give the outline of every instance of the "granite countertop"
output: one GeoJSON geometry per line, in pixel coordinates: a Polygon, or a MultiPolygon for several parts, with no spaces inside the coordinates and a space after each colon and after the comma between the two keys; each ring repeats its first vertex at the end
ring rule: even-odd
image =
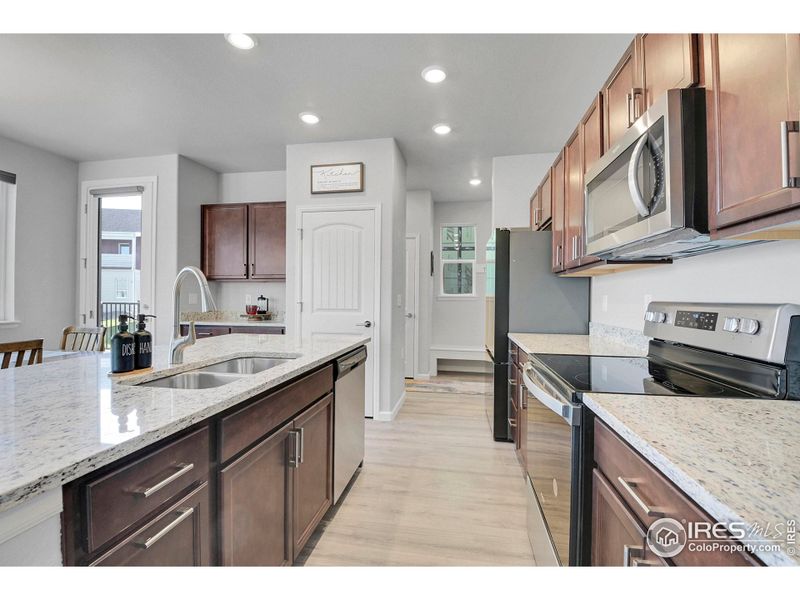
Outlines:
{"type": "Polygon", "coordinates": [[[800,565],[799,546],[785,544],[786,539],[774,529],[767,530],[768,526],[786,528],[787,521],[800,519],[800,402],[792,401],[602,394],[585,393],[582,400],[590,409],[716,520],[723,523],[742,522],[765,529],[764,534],[753,536],[751,542],[759,543],[780,541],[784,543],[782,551],[756,551],[756,555],[767,565],[800,565]]]}
{"type": "MultiPolygon", "coordinates": [[[[285,327],[285,323],[271,320],[229,319],[231,320],[222,320],[194,321],[196,326],[196,327],[205,326],[240,327],[238,326],[268,327],[285,327]]],[[[181,320],[180,325],[189,325],[189,320],[181,320]]]]}
{"type": "Polygon", "coordinates": [[[44,491],[55,488],[207,418],[326,362],[367,342],[369,338],[353,335],[320,335],[300,340],[291,336],[255,336],[247,334],[234,334],[199,340],[185,351],[184,364],[168,367],[168,346],[156,346],[154,350],[154,370],[145,374],[109,377],[110,353],[96,354],[0,371],[0,512],[44,491]],[[293,358],[285,363],[220,387],[202,390],[177,390],[153,387],[134,387],[130,385],[237,357],[258,355],[293,358]]]}
{"type": "Polygon", "coordinates": [[[618,339],[593,335],[547,334],[525,333],[509,333],[507,337],[528,354],[563,354],[586,355],[627,356],[639,357],[647,354],[646,347],[625,344],[618,339]]]}

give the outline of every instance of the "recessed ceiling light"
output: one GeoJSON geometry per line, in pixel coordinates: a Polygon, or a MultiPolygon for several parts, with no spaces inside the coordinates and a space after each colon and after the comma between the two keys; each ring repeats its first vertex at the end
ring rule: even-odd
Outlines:
{"type": "Polygon", "coordinates": [[[436,134],[441,135],[446,135],[451,132],[451,128],[448,124],[440,123],[433,126],[433,130],[436,134]]]}
{"type": "Polygon", "coordinates": [[[313,125],[319,123],[320,117],[314,113],[310,112],[303,112],[299,114],[300,120],[307,124],[313,125]]]}
{"type": "Polygon", "coordinates": [[[256,39],[248,34],[240,33],[228,33],[224,35],[225,39],[233,46],[239,49],[247,50],[253,49],[257,44],[256,39]]]}
{"type": "Polygon", "coordinates": [[[421,74],[423,78],[426,81],[430,83],[439,83],[445,80],[447,75],[443,68],[438,66],[433,65],[427,67],[423,70],[421,74]]]}
{"type": "Polygon", "coordinates": [[[478,178],[474,178],[469,180],[469,184],[473,186],[479,186],[482,182],[482,180],[478,178]]]}

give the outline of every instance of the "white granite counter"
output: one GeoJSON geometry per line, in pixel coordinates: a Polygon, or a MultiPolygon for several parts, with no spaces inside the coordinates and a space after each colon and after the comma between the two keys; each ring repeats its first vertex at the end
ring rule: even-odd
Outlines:
{"type": "Polygon", "coordinates": [[[235,334],[199,340],[185,351],[184,364],[168,368],[168,347],[156,346],[154,353],[154,373],[110,378],[110,354],[97,354],[0,371],[0,511],[10,508],[46,490],[57,487],[273,387],[365,343],[369,339],[361,336],[337,336],[321,335],[301,340],[289,336],[235,334]],[[220,387],[202,390],[179,390],[129,385],[241,356],[293,357],[285,363],[220,387]]]}
{"type": "MultiPolygon", "coordinates": [[[[586,393],[582,399],[589,408],[715,519],[723,523],[742,522],[763,528],[781,526],[785,529],[788,520],[800,521],[800,402],[791,401],[601,394],[586,393]]],[[[768,565],[800,565],[800,538],[796,546],[784,545],[784,551],[756,553],[768,565]]],[[[770,535],[754,537],[756,542],[775,542],[770,535]]]]}
{"type": "Polygon", "coordinates": [[[617,339],[600,337],[596,335],[544,334],[525,333],[509,333],[507,337],[528,354],[564,354],[587,355],[628,356],[638,357],[646,355],[648,349],[623,343],[617,339]]]}

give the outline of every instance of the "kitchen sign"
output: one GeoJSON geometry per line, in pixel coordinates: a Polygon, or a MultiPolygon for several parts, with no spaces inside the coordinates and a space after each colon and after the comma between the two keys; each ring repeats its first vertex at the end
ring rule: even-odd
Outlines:
{"type": "Polygon", "coordinates": [[[364,192],[364,163],[363,162],[351,163],[316,165],[311,165],[311,194],[358,192],[364,192]]]}

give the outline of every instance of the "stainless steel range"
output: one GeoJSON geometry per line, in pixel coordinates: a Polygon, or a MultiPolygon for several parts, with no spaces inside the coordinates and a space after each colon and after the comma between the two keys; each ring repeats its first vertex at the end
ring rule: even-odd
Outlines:
{"type": "Polygon", "coordinates": [[[800,400],[800,304],[721,304],[652,302],[644,316],[644,333],[652,338],[646,358],[546,354],[532,355],[523,376],[527,391],[527,465],[529,489],[529,532],[537,564],[580,565],[589,563],[590,504],[592,457],[592,413],[581,404],[583,393],[601,393],[711,397],[775,400],[800,400]]]}

